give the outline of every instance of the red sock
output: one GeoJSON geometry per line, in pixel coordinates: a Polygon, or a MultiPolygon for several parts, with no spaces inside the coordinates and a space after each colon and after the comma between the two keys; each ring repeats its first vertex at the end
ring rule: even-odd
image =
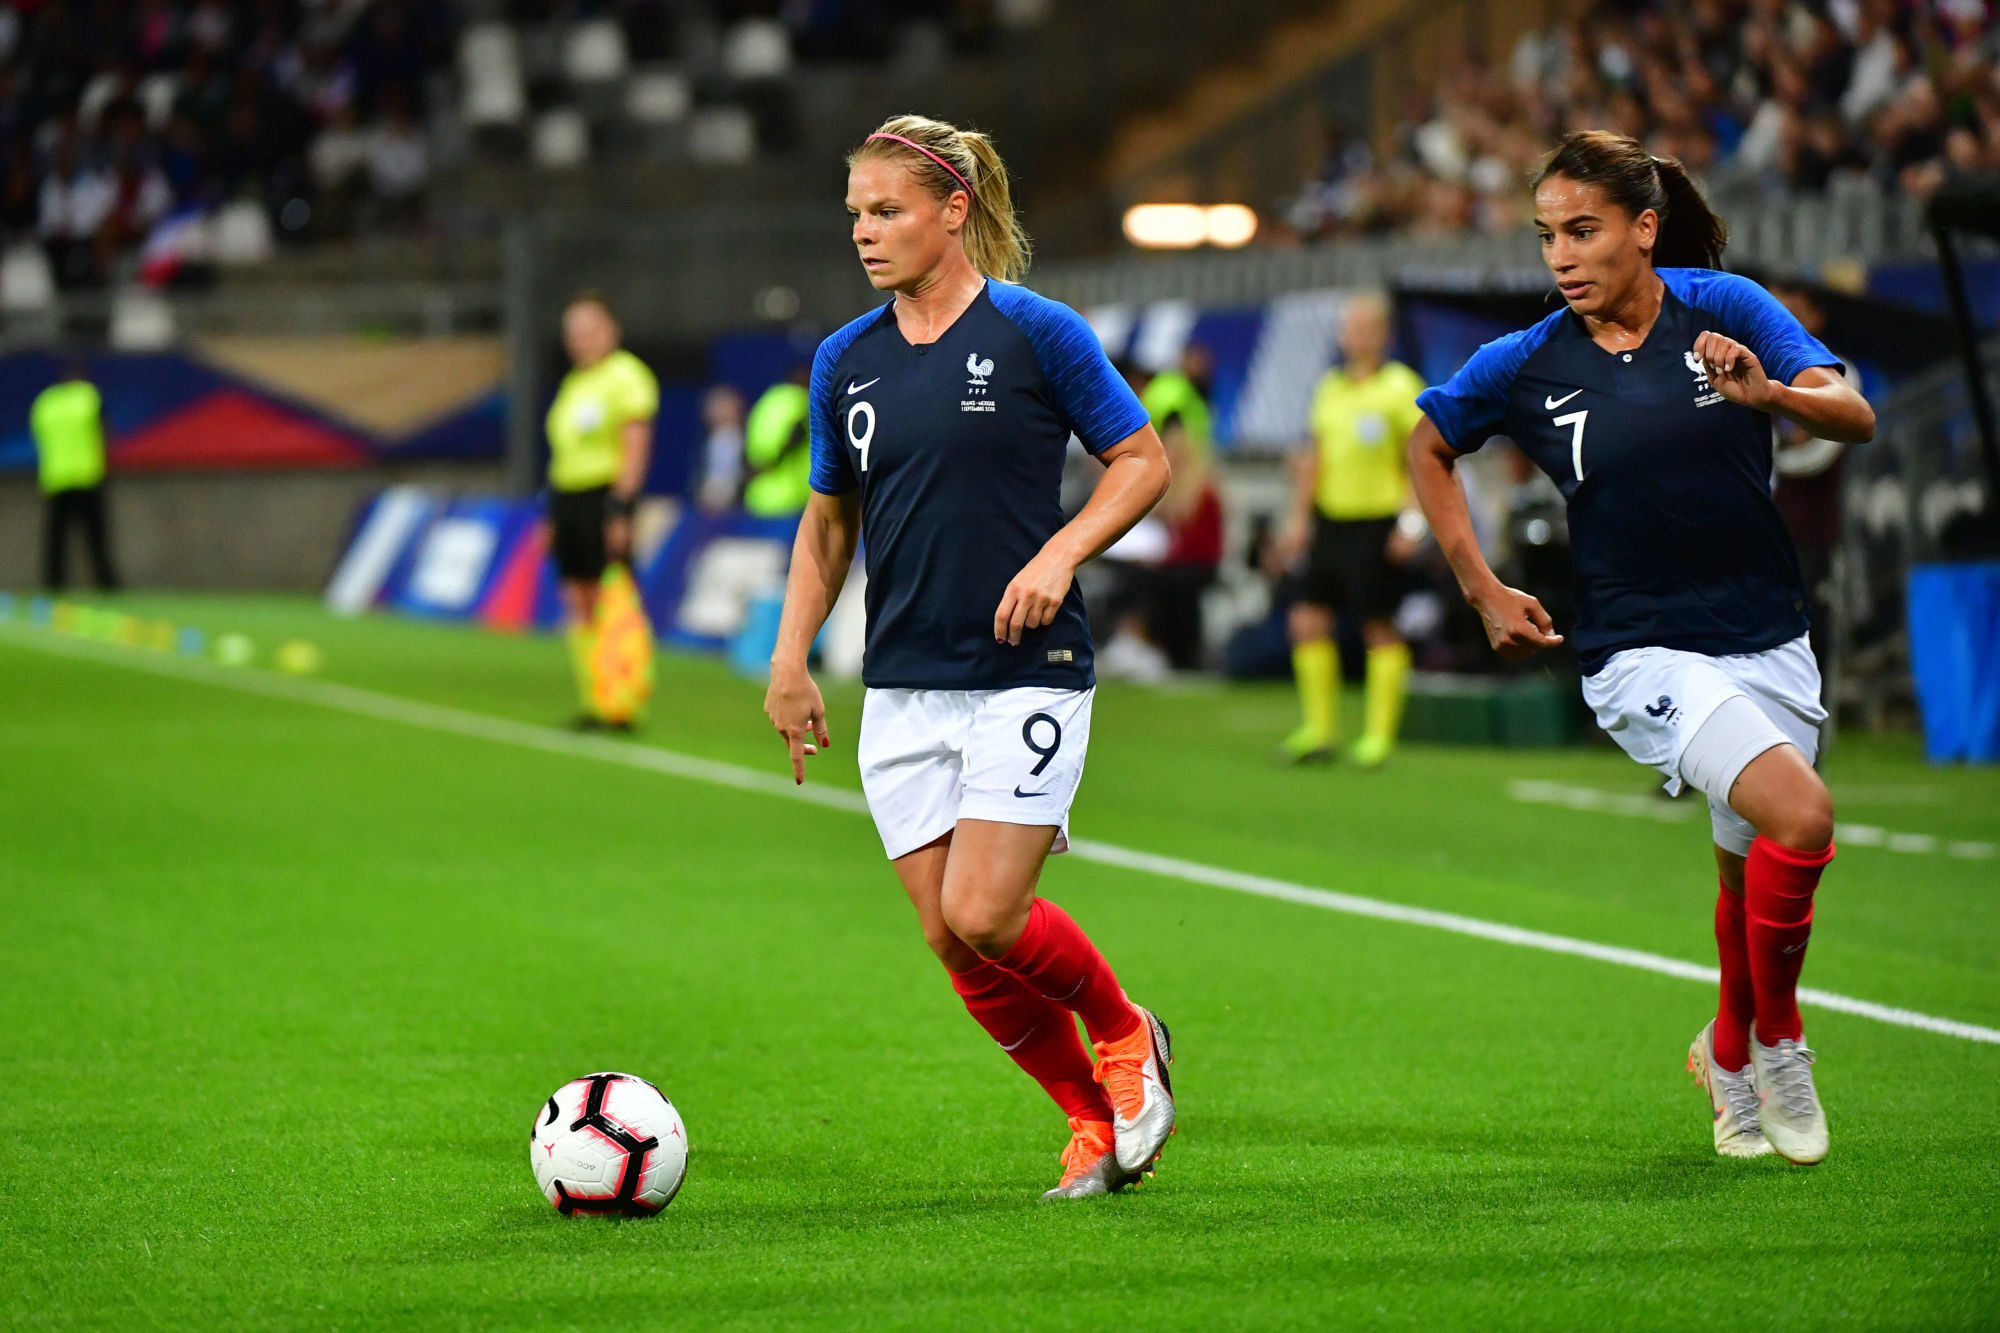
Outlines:
{"type": "Polygon", "coordinates": [[[1746,863],[1747,944],[1755,1002],[1757,1040],[1768,1045],[1802,1037],[1802,1022],[1796,1005],[1796,988],[1810,932],[1814,893],[1823,870],[1835,854],[1833,843],[1814,852],[1795,851],[1759,835],[1753,841],[1746,863]]]}
{"type": "Polygon", "coordinates": [[[1719,1066],[1736,1073],[1750,1064],[1748,1042],[1756,1005],[1746,933],[1745,897],[1723,885],[1719,890],[1715,913],[1714,926],[1720,964],[1720,1000],[1713,1035],[1714,1056],[1719,1066]]]}
{"type": "Polygon", "coordinates": [[[982,962],[967,972],[950,974],[953,986],[971,1015],[1025,1072],[1034,1078],[1069,1117],[1109,1123],[1113,1118],[1111,1105],[1094,1077],[1092,1062],[1079,1037],[1074,1016],[1068,1010],[1042,997],[1024,982],[991,962],[982,962]]]}
{"type": "Polygon", "coordinates": [[[1120,1041],[1139,1029],[1139,1018],[1120,988],[1109,965],[1078,925],[1057,905],[1038,897],[1031,906],[1027,925],[1018,941],[996,964],[1034,988],[1037,993],[1081,1017],[1092,1041],[1120,1041]]]}

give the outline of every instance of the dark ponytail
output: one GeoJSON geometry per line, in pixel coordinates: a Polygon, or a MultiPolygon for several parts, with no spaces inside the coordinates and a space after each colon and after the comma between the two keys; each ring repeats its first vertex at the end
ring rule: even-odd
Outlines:
{"type": "Polygon", "coordinates": [[[1634,139],[1603,130],[1567,133],[1544,161],[1533,182],[1534,189],[1555,175],[1597,186],[1634,219],[1649,208],[1658,214],[1659,228],[1650,259],[1654,267],[1690,267],[1719,268],[1728,240],[1728,226],[1713,210],[1678,158],[1654,158],[1634,139]]]}

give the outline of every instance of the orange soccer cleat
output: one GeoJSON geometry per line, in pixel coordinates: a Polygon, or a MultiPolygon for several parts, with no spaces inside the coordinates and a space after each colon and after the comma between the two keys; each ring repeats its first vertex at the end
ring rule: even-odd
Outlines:
{"type": "Polygon", "coordinates": [[[1064,1172],[1059,1185],[1043,1194],[1044,1199],[1081,1198],[1113,1193],[1123,1188],[1130,1178],[1120,1171],[1116,1158],[1113,1126],[1109,1123],[1071,1117],[1068,1122],[1073,1134],[1061,1156],[1064,1172]]]}
{"type": "Polygon", "coordinates": [[[1095,1043],[1097,1059],[1096,1077],[1104,1087],[1114,1111],[1117,1166],[1128,1175],[1148,1174],[1174,1129],[1175,1109],[1168,1070],[1172,1060],[1170,1036],[1165,1025],[1150,1011],[1134,1006],[1141,1023],[1129,1038],[1095,1043]]]}

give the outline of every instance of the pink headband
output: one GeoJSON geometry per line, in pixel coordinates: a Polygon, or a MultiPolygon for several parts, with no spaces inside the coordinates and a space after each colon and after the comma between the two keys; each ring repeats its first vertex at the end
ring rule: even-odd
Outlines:
{"type": "Polygon", "coordinates": [[[964,177],[942,157],[912,140],[892,133],[879,132],[869,135],[868,140],[884,139],[894,141],[916,150],[932,160],[945,169],[960,185],[971,199],[976,197],[971,187],[964,177]]]}

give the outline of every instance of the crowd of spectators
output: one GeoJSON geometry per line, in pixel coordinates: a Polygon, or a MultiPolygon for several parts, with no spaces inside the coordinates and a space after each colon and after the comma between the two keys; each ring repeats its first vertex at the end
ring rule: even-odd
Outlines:
{"type": "Polygon", "coordinates": [[[1715,189],[1740,197],[1795,197],[1869,188],[1924,196],[1953,173],[2000,169],[2000,31],[1983,0],[1669,0],[1665,3],[1603,4],[1586,17],[1522,37],[1507,58],[1485,62],[1468,53],[1411,97],[1386,161],[1364,143],[1336,134],[1327,147],[1323,168],[1289,210],[1292,226],[1306,237],[1394,230],[1428,233],[1511,230],[1529,220],[1524,178],[1556,136],[1579,128],[1611,128],[1640,139],[1656,154],[1677,156],[1715,189]]]}
{"type": "Polygon", "coordinates": [[[11,0],[0,5],[0,221],[11,239],[39,236],[62,286],[86,286],[124,277],[148,246],[170,253],[200,219],[235,201],[255,202],[278,236],[323,234],[349,226],[358,207],[394,217],[414,216],[430,170],[423,115],[432,75],[448,62],[451,46],[449,6],[402,0],[11,0]]]}

